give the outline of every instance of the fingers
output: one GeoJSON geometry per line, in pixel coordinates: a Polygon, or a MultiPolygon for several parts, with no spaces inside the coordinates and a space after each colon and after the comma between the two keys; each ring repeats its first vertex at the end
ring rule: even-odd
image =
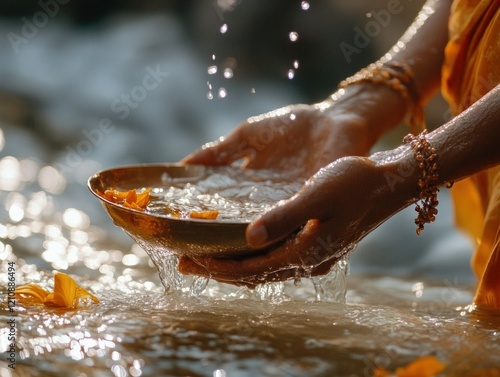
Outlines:
{"type": "Polygon", "coordinates": [[[246,144],[244,140],[245,128],[245,122],[225,137],[221,137],[219,140],[212,142],[206,144],[181,160],[182,163],[211,165],[228,165],[239,159],[246,157],[253,157],[248,155],[248,151],[245,147],[246,144]]]}
{"type": "Polygon", "coordinates": [[[317,237],[318,221],[309,221],[298,235],[266,253],[235,260],[236,259],[223,259],[196,257],[191,258],[181,257],[178,268],[181,273],[205,276],[219,281],[228,282],[235,284],[254,285],[269,281],[282,281],[295,277],[295,269],[311,265],[321,262],[307,258],[303,260],[305,252],[315,246],[314,243],[317,237]]]}
{"type": "Polygon", "coordinates": [[[305,186],[294,196],[263,215],[257,220],[248,225],[246,232],[247,241],[252,247],[259,248],[273,243],[288,236],[299,229],[311,219],[325,219],[328,214],[328,208],[325,207],[324,201],[321,200],[322,196],[317,187],[313,188],[315,184],[313,183],[305,186]]]}

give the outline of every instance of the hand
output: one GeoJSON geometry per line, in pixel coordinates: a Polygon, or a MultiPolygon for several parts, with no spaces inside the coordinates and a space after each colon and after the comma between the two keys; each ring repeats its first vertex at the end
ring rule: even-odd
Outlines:
{"type": "Polygon", "coordinates": [[[222,282],[252,287],[258,284],[270,281],[283,281],[294,277],[298,274],[304,276],[326,274],[335,262],[350,250],[359,240],[385,220],[412,202],[415,189],[413,179],[406,179],[396,192],[386,179],[385,173],[401,166],[401,159],[413,161],[411,153],[395,153],[392,158],[381,163],[383,153],[378,153],[376,158],[356,157],[341,158],[322,169],[310,179],[296,195],[270,211],[248,226],[246,235],[249,243],[255,247],[269,247],[266,253],[253,256],[249,256],[242,259],[188,258],[182,257],[178,266],[181,273],[207,276],[222,282]]]}
{"type": "Polygon", "coordinates": [[[213,165],[228,165],[242,158],[246,159],[245,167],[256,169],[268,168],[293,174],[295,173],[308,178],[322,167],[339,158],[350,155],[366,155],[371,147],[367,142],[361,129],[367,125],[365,119],[353,113],[344,113],[336,110],[336,106],[326,102],[318,105],[293,105],[248,119],[228,135],[215,142],[207,144],[182,160],[183,163],[213,165]]]}

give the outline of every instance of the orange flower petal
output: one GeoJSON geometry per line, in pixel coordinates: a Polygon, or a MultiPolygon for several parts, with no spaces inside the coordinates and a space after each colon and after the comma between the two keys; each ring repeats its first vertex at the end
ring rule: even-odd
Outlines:
{"type": "Polygon", "coordinates": [[[150,196],[151,188],[149,188],[137,195],[137,199],[136,202],[138,206],[144,209],[146,207],[150,200],[150,196]]]}
{"type": "Polygon", "coordinates": [[[399,377],[432,377],[444,370],[445,365],[438,360],[435,356],[425,356],[415,360],[409,364],[405,367],[396,369],[396,375],[399,377]]]}
{"type": "Polygon", "coordinates": [[[390,372],[383,368],[376,368],[373,373],[373,377],[388,377],[390,376],[390,372]]]}
{"type": "Polygon", "coordinates": [[[219,212],[217,210],[214,210],[210,211],[203,211],[199,212],[195,211],[193,211],[188,215],[192,218],[203,219],[216,219],[218,216],[219,212]]]}
{"type": "Polygon", "coordinates": [[[406,366],[399,368],[393,373],[385,369],[380,367],[375,369],[373,373],[373,377],[388,377],[392,376],[401,377],[433,377],[445,369],[445,365],[438,360],[435,356],[425,356],[417,359],[413,361],[406,366]]]}
{"type": "Polygon", "coordinates": [[[125,202],[130,203],[136,203],[137,201],[137,195],[136,190],[130,190],[127,195],[125,202]]]}
{"type": "Polygon", "coordinates": [[[114,189],[110,189],[106,190],[102,196],[108,200],[118,204],[121,204],[126,207],[135,209],[140,210],[144,210],[147,206],[150,200],[150,194],[151,188],[149,188],[138,194],[137,193],[136,188],[128,191],[119,191],[114,189]]]}

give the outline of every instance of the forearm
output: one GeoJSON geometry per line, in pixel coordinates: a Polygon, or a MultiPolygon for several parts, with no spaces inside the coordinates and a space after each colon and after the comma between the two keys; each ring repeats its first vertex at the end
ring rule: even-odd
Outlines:
{"type": "Polygon", "coordinates": [[[395,61],[406,61],[412,69],[417,90],[424,104],[434,95],[440,86],[441,69],[444,61],[444,52],[448,39],[448,23],[452,0],[431,0],[426,3],[413,23],[402,37],[391,49],[388,53],[395,61]]]}
{"type": "MultiPolygon", "coordinates": [[[[439,1],[430,1],[425,5],[417,18],[400,40],[396,43],[382,59],[404,62],[409,66],[414,75],[413,79],[416,93],[423,105],[434,95],[440,84],[440,72],[444,57],[444,49],[448,39],[448,33],[447,29],[451,0],[441,0],[439,1]]],[[[324,102],[331,105],[325,109],[336,116],[341,113],[352,112],[366,120],[362,137],[366,139],[365,143],[371,148],[383,133],[401,123],[410,109],[409,103],[396,90],[384,85],[362,82],[347,87],[335,93],[324,102]]]]}
{"type": "Polygon", "coordinates": [[[500,163],[500,84],[464,112],[430,134],[428,139],[438,152],[439,178],[438,184],[442,184],[447,181],[456,181],[500,163]]]}
{"type": "MultiPolygon", "coordinates": [[[[500,84],[467,110],[444,125],[427,135],[427,139],[432,147],[436,150],[437,160],[437,179],[432,183],[437,186],[441,186],[448,182],[457,181],[496,165],[500,164],[500,150],[499,146],[500,134],[500,84]]],[[[406,205],[416,200],[420,192],[417,182],[423,176],[415,157],[415,153],[408,144],[390,152],[382,152],[371,157],[381,169],[380,173],[385,177],[393,199],[401,205],[406,205]]]]}

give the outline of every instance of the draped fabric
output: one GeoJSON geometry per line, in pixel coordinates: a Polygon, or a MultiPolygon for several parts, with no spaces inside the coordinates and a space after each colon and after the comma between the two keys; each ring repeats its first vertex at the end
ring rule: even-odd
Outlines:
{"type": "MultiPolygon", "coordinates": [[[[442,72],[442,92],[449,104],[454,115],[461,113],[500,83],[500,0],[455,0],[452,5],[449,26],[450,38],[445,50],[445,60],[442,72]]],[[[452,195],[455,207],[455,216],[457,225],[471,235],[475,243],[475,249],[472,261],[472,267],[479,281],[474,304],[486,308],[500,308],[500,165],[456,183],[452,189],[452,195]]]]}

